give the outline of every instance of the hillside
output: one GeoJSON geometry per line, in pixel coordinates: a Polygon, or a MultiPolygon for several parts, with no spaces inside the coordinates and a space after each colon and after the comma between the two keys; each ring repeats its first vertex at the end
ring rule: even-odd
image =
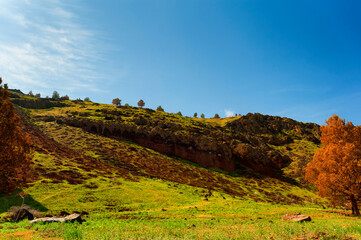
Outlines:
{"type": "Polygon", "coordinates": [[[319,127],[315,124],[306,124],[285,118],[266,116],[259,114],[248,114],[244,116],[213,121],[209,121],[201,119],[184,117],[164,112],[132,107],[123,107],[78,101],[53,101],[48,99],[24,98],[13,99],[14,103],[24,108],[29,109],[34,121],[41,123],[46,122],[53,122],[57,124],[80,128],[84,131],[119,140],[130,141],[149,148],[166,155],[177,157],[197,163],[204,167],[217,168],[228,171],[235,171],[245,166],[263,174],[274,175],[297,158],[304,158],[305,163],[312,154],[310,149],[314,149],[319,143],[319,127]],[[295,142],[306,150],[291,154],[295,142]]]}
{"type": "MultiPolygon", "coordinates": [[[[32,167],[32,179],[25,191],[29,194],[25,203],[45,214],[56,215],[61,211],[72,212],[83,212],[90,225],[72,227],[67,225],[40,226],[41,233],[30,230],[29,236],[66,238],[66,234],[71,234],[70,239],[79,233],[86,239],[103,239],[94,228],[102,228],[105,233],[116,227],[115,235],[108,233],[108,238],[195,238],[223,238],[262,237],[272,234],[282,234],[273,225],[278,224],[291,230],[284,232],[285,239],[295,236],[303,236],[307,233],[346,236],[340,229],[344,228],[342,217],[330,211],[319,213],[330,204],[318,196],[313,189],[303,183],[303,168],[312,158],[319,145],[319,125],[299,122],[290,119],[256,114],[220,119],[203,119],[184,117],[175,114],[143,108],[108,105],[78,100],[60,100],[35,98],[13,91],[10,99],[16,106],[16,110],[21,117],[23,130],[31,136],[35,152],[32,167]],[[325,231],[319,229],[319,223],[309,225],[304,229],[280,222],[280,216],[289,212],[301,211],[315,215],[324,224],[330,218],[342,218],[337,222],[328,224],[325,231]],[[265,231],[254,231],[255,226],[259,228],[266,227],[265,231]],[[237,234],[232,235],[232,227],[237,228],[237,234]]],[[[21,203],[21,199],[14,195],[1,197],[0,217],[4,215],[12,205],[21,203]]],[[[4,234],[19,231],[26,232],[26,223],[21,223],[15,230],[8,228],[4,234]]],[[[350,232],[357,237],[357,230],[352,230],[357,222],[353,220],[349,223],[350,232]]]]}

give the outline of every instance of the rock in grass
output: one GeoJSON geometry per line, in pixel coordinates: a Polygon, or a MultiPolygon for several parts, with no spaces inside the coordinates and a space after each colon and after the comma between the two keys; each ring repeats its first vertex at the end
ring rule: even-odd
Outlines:
{"type": "Polygon", "coordinates": [[[65,217],[51,217],[39,218],[28,222],[30,222],[30,223],[47,222],[47,223],[54,222],[73,222],[77,221],[77,222],[81,223],[84,221],[81,219],[81,215],[75,213],[65,217]]]}
{"type": "Polygon", "coordinates": [[[288,221],[301,222],[307,221],[311,221],[311,217],[307,215],[304,215],[300,213],[289,213],[291,214],[287,214],[282,217],[282,220],[288,221]]]}

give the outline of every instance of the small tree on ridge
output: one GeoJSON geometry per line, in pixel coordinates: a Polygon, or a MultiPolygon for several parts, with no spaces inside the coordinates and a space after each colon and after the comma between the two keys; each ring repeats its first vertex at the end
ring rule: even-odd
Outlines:
{"type": "Polygon", "coordinates": [[[117,105],[115,106],[120,106],[121,102],[122,101],[118,98],[116,98],[112,100],[112,104],[117,105]]]}
{"type": "Polygon", "coordinates": [[[59,93],[56,91],[54,91],[52,97],[54,99],[59,99],[60,97],[59,93]]]}
{"type": "Polygon", "coordinates": [[[145,106],[145,102],[141,99],[141,100],[137,102],[139,103],[137,103],[140,108],[141,106],[141,108],[145,106]]]}

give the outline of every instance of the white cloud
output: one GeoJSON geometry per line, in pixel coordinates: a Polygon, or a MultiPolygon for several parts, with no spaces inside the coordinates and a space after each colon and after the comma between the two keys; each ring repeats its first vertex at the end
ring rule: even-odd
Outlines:
{"type": "Polygon", "coordinates": [[[88,29],[80,23],[78,18],[71,10],[69,5],[63,5],[62,1],[54,0],[40,0],[36,1],[22,0],[0,0],[0,26],[10,26],[4,30],[0,39],[0,74],[4,82],[8,83],[10,88],[19,88],[25,91],[32,90],[47,92],[54,90],[65,90],[64,94],[71,92],[76,91],[80,88],[94,91],[98,91],[99,80],[103,77],[95,71],[97,63],[101,60],[95,46],[98,42],[94,31],[88,29]]]}
{"type": "Polygon", "coordinates": [[[230,117],[235,116],[235,112],[231,110],[225,109],[224,112],[225,110],[225,115],[226,117],[230,117]]]}

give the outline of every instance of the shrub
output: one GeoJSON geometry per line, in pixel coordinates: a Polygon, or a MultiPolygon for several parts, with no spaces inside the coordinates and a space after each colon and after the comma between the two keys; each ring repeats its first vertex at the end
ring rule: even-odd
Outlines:
{"type": "Polygon", "coordinates": [[[201,118],[205,118],[205,116],[202,112],[201,117],[201,118]]]}
{"type": "Polygon", "coordinates": [[[217,114],[215,114],[214,118],[217,119],[221,117],[217,114]]]}
{"type": "Polygon", "coordinates": [[[62,100],[69,100],[69,96],[67,95],[63,96],[59,99],[62,100]]]}
{"type": "Polygon", "coordinates": [[[160,106],[158,106],[156,110],[159,111],[165,112],[164,111],[164,109],[160,106]]]}
{"type": "Polygon", "coordinates": [[[196,118],[197,118],[198,114],[196,113],[198,112],[194,113],[193,117],[196,118]]]}
{"type": "Polygon", "coordinates": [[[59,99],[60,97],[59,93],[56,91],[54,91],[52,97],[54,99],[59,99]]]}

